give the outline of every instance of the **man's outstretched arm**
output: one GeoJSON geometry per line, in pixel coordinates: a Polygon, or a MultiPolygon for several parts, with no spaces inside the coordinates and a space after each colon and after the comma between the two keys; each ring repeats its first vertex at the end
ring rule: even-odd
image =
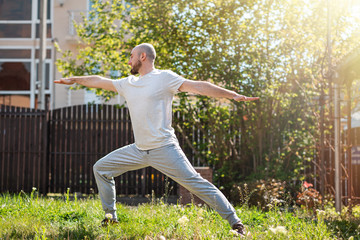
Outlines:
{"type": "Polygon", "coordinates": [[[242,95],[239,94],[235,92],[215,85],[209,82],[201,81],[184,80],[186,81],[180,86],[179,91],[184,92],[189,92],[193,93],[207,96],[211,97],[215,97],[232,99],[236,101],[250,101],[257,100],[260,98],[258,97],[249,97],[242,95]]]}
{"type": "Polygon", "coordinates": [[[71,85],[75,83],[91,88],[101,88],[105,90],[116,91],[111,79],[106,78],[96,75],[92,75],[90,76],[78,76],[66,78],[62,78],[58,80],[55,80],[54,83],[62,84],[71,85]]]}

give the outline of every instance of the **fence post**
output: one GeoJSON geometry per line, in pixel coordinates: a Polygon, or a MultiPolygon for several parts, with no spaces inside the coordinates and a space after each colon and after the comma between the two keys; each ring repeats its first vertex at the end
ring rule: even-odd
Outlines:
{"type": "Polygon", "coordinates": [[[49,173],[49,148],[48,150],[49,144],[49,137],[48,126],[50,123],[49,115],[49,111],[46,107],[46,109],[43,113],[42,118],[42,126],[43,130],[42,132],[43,146],[42,163],[40,167],[42,168],[42,173],[43,171],[42,178],[41,191],[44,195],[48,193],[49,173]]]}
{"type": "MultiPolygon", "coordinates": [[[[195,196],[192,194],[190,192],[180,185],[179,186],[178,190],[178,194],[180,197],[180,204],[181,204],[185,205],[190,203],[193,201],[194,204],[203,204],[204,202],[196,196],[195,196]]],[[[209,167],[194,167],[197,172],[205,179],[212,183],[212,179],[213,175],[212,169],[209,167]]]]}

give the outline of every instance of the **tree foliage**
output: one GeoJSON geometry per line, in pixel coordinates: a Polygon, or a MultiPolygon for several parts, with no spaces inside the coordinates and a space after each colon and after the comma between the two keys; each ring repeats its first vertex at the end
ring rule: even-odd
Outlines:
{"type": "MultiPolygon", "coordinates": [[[[248,96],[257,96],[261,98],[259,102],[240,103],[185,94],[180,94],[173,110],[182,117],[174,118],[174,125],[179,134],[186,138],[186,143],[196,156],[215,168],[217,181],[228,191],[233,183],[247,178],[277,178],[287,180],[303,179],[307,164],[314,160],[317,153],[316,144],[318,137],[318,115],[319,107],[316,100],[319,95],[320,87],[324,82],[322,75],[326,61],[325,57],[327,16],[326,1],[290,0],[225,1],[217,0],[131,0],[124,7],[119,0],[114,0],[110,3],[106,1],[95,1],[94,9],[77,28],[81,44],[78,54],[74,59],[71,52],[64,52],[64,58],[57,61],[59,69],[67,76],[72,75],[96,74],[107,75],[111,71],[118,71],[116,78],[128,75],[130,68],[126,66],[131,48],[142,42],[152,43],[157,51],[156,68],[171,69],[189,79],[209,81],[248,96]],[[195,134],[202,136],[199,140],[193,141],[195,134]]],[[[341,7],[332,4],[333,51],[334,57],[339,57],[353,47],[356,27],[346,15],[341,7]]],[[[97,93],[110,98],[111,94],[97,89],[97,93]]]]}

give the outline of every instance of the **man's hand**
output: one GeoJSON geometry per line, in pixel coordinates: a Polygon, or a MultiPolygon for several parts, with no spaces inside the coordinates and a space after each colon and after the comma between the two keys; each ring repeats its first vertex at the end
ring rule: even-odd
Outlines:
{"type": "Polygon", "coordinates": [[[242,95],[238,95],[234,97],[233,96],[233,100],[238,101],[252,101],[257,100],[260,98],[258,97],[249,97],[242,95]]]}
{"type": "Polygon", "coordinates": [[[71,78],[62,78],[58,80],[53,81],[55,82],[54,83],[62,84],[71,85],[75,83],[75,80],[71,78]]]}

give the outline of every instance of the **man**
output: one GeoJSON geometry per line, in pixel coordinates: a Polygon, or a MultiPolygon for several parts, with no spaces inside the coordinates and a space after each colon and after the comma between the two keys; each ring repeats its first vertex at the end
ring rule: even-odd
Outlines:
{"type": "Polygon", "coordinates": [[[244,227],[232,206],[221,192],[212,184],[200,176],[194,169],[179,146],[178,141],[171,126],[172,118],[172,101],[174,96],[178,91],[187,92],[214,97],[221,97],[241,101],[250,101],[260,99],[256,97],[247,97],[204,81],[193,81],[185,79],[171,71],[155,69],[154,65],[156,54],[154,47],[150,44],[145,43],[137,46],[133,49],[128,63],[131,67],[131,76],[118,80],[113,80],[98,76],[85,76],[65,78],[54,81],[57,83],[70,85],[76,83],[92,88],[100,88],[117,92],[125,98],[130,112],[135,139],[135,143],[118,149],[110,153],[98,161],[93,168],[103,208],[106,216],[113,216],[110,220],[104,219],[103,223],[117,223],[116,208],[115,202],[116,198],[114,177],[118,176],[128,171],[151,166],[170,177],[196,195],[214,209],[241,235],[245,235],[244,227]],[[133,76],[137,74],[141,75],[139,77],[133,76]]]}

